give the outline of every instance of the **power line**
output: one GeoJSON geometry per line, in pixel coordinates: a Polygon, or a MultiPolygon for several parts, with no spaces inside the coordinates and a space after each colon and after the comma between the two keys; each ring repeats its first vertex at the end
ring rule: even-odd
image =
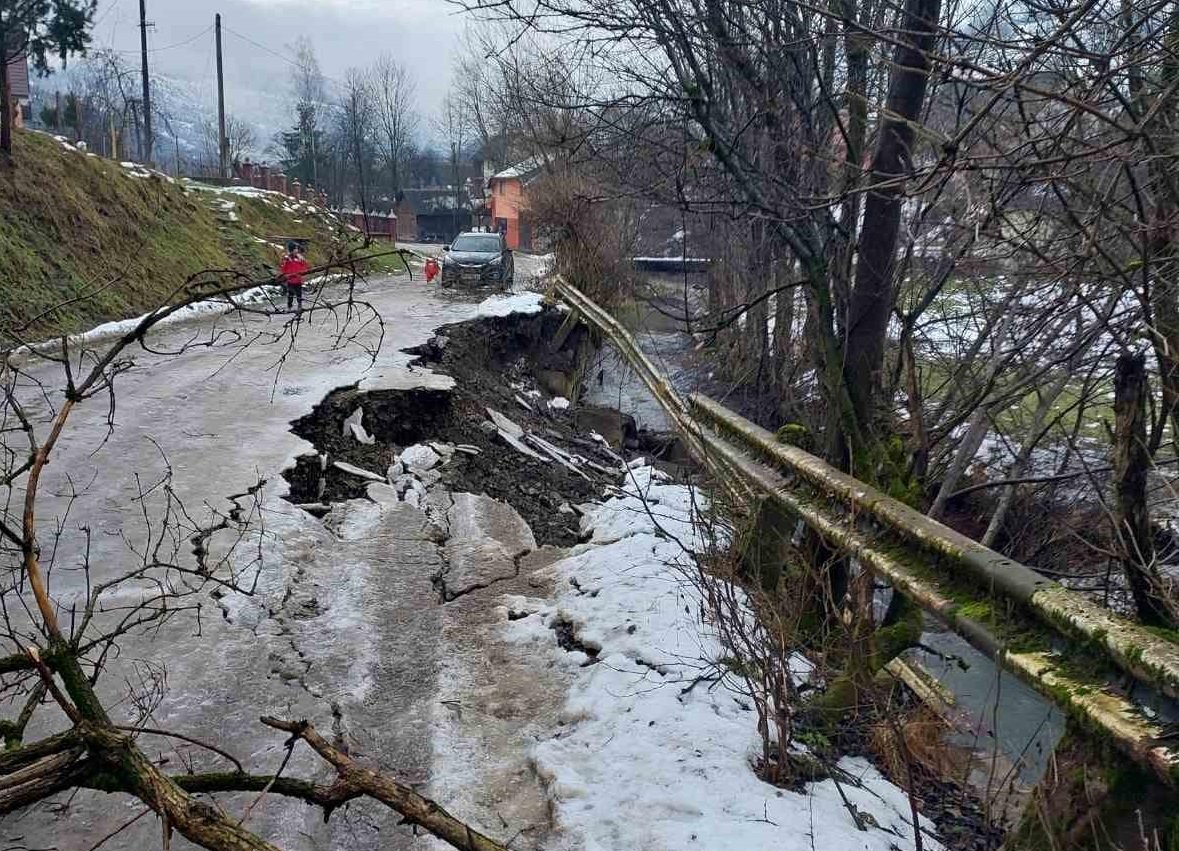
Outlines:
{"type": "MultiPolygon", "coordinates": [[[[152,54],[181,47],[192,43],[205,36],[213,29],[211,25],[195,35],[182,41],[160,47],[148,49],[148,53],[152,54]]],[[[131,50],[113,49],[113,52],[121,54],[133,54],[137,55],[141,52],[137,50],[131,50]]]]}
{"type": "MultiPolygon", "coordinates": [[[[250,37],[237,32],[223,23],[222,26],[223,31],[231,34],[259,49],[285,62],[295,68],[300,68],[299,64],[288,56],[265,45],[257,41],[250,37]]],[[[345,87],[342,82],[326,75],[321,72],[320,77],[326,82],[341,90],[345,87]]]]}
{"type": "Polygon", "coordinates": [[[222,26],[223,31],[231,34],[239,38],[255,47],[276,57],[286,62],[294,67],[299,67],[298,64],[287,56],[264,45],[249,37],[237,32],[233,29],[223,23],[222,26]]]}

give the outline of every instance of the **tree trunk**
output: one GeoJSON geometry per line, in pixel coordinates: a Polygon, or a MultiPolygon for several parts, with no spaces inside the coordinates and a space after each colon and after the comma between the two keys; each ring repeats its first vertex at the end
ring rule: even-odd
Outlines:
{"type": "MultiPolygon", "coordinates": [[[[1019,453],[1005,475],[1010,479],[1018,479],[1024,476],[1030,464],[1032,453],[1037,445],[1053,406],[1065,388],[1071,373],[1071,369],[1069,374],[1062,374],[1045,390],[1038,403],[1032,422],[1020,447],[1019,453]]],[[[994,512],[980,542],[987,547],[993,547],[1001,531],[1008,512],[1013,504],[1018,491],[1018,485],[1009,485],[1003,488],[994,512]]]]}
{"type": "MultiPolygon", "coordinates": [[[[927,514],[933,519],[940,519],[945,509],[949,496],[955,491],[962,476],[977,453],[990,427],[986,398],[980,398],[970,418],[967,430],[952,458],[935,499],[927,514]]],[[[1003,347],[1014,318],[1014,313],[1008,310],[1001,320],[993,338],[994,349],[983,377],[983,387],[990,386],[1001,368],[1005,358],[1003,347]]],[[[938,420],[948,408],[944,406],[934,415],[938,420]]],[[[958,393],[958,385],[951,385],[950,394],[958,393]]],[[[1012,298],[1005,303],[1008,308],[1013,302],[1012,298]]],[[[990,329],[989,319],[984,334],[990,329]]],[[[1021,292],[1022,286],[1013,292],[1021,292]]]]}
{"type": "Polygon", "coordinates": [[[1173,626],[1174,618],[1161,595],[1147,506],[1147,479],[1150,461],[1146,439],[1146,401],[1148,392],[1144,356],[1124,353],[1117,360],[1114,379],[1115,446],[1114,450],[1115,532],[1120,543],[1122,563],[1138,616],[1143,623],[1156,626],[1173,626]]]}
{"type": "MultiPolygon", "coordinates": [[[[794,305],[796,294],[793,288],[777,291],[774,300],[775,321],[774,330],[774,384],[780,388],[779,397],[788,391],[787,381],[793,369],[793,356],[792,347],[793,343],[794,305]]],[[[774,264],[775,274],[773,279],[776,286],[781,286],[789,278],[790,266],[780,260],[774,264]]]]}
{"type": "Polygon", "coordinates": [[[1154,348],[1159,363],[1164,412],[1152,437],[1151,448],[1156,450],[1161,442],[1165,423],[1171,419],[1172,439],[1179,447],[1179,245],[1179,187],[1166,154],[1174,150],[1179,121],[1171,89],[1179,80],[1179,62],[1174,58],[1179,47],[1179,7],[1175,7],[1165,38],[1163,55],[1170,58],[1163,62],[1159,80],[1159,97],[1168,97],[1171,101],[1156,105],[1155,117],[1148,124],[1152,148],[1146,151],[1153,203],[1152,219],[1145,249],[1148,261],[1144,268],[1144,275],[1150,287],[1151,304],[1154,317],[1154,348]]]}
{"type": "Polygon", "coordinates": [[[0,156],[6,159],[11,157],[12,147],[13,105],[11,93],[11,83],[8,72],[8,56],[6,48],[7,38],[5,31],[0,28],[0,156]]]}
{"type": "Polygon", "coordinates": [[[395,213],[398,202],[397,196],[399,192],[399,172],[397,164],[397,155],[396,146],[390,144],[389,159],[391,184],[390,189],[390,195],[391,211],[395,213]]]}
{"type": "Polygon", "coordinates": [[[850,298],[850,285],[853,269],[853,248],[859,228],[861,193],[856,191],[862,179],[868,122],[868,101],[867,97],[869,52],[872,38],[855,24],[860,11],[856,0],[834,0],[833,10],[842,21],[843,39],[846,62],[845,100],[847,116],[842,129],[835,132],[843,135],[846,154],[839,183],[839,191],[843,196],[840,206],[839,220],[840,226],[836,233],[831,266],[836,320],[840,328],[845,326],[850,298]]]}
{"type": "Polygon", "coordinates": [[[906,0],[894,56],[889,92],[872,164],[871,186],[865,202],[864,221],[858,244],[855,285],[850,302],[844,373],[850,399],[861,429],[872,430],[875,403],[883,366],[885,338],[894,300],[893,276],[902,209],[903,176],[912,169],[911,150],[915,134],[912,123],[919,117],[927,88],[929,63],[927,56],[934,46],[935,29],[940,13],[940,0],[906,0]]]}

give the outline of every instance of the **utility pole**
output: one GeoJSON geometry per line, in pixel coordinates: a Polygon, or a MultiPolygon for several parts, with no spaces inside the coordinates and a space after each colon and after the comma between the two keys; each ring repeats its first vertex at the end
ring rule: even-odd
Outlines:
{"type": "Polygon", "coordinates": [[[221,16],[218,12],[215,17],[216,58],[218,95],[219,165],[219,176],[224,179],[229,178],[228,157],[228,144],[226,136],[226,125],[222,49],[221,16]]]}
{"type": "Polygon", "coordinates": [[[139,0],[141,39],[142,94],[144,121],[143,148],[142,155],[145,163],[151,164],[152,160],[153,139],[148,58],[148,46],[147,31],[149,24],[146,18],[145,0],[139,0]]]}
{"type": "Polygon", "coordinates": [[[62,109],[62,99],[60,89],[55,92],[55,118],[54,123],[56,133],[60,134],[63,122],[62,109]]]}

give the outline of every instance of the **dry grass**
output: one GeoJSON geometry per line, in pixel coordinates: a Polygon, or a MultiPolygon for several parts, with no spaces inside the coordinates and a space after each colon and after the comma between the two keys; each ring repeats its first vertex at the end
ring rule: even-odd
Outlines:
{"type": "Polygon", "coordinates": [[[555,271],[600,304],[611,306],[630,298],[634,291],[636,278],[632,263],[635,228],[632,212],[625,203],[605,200],[592,177],[559,168],[553,173],[544,175],[530,191],[529,214],[533,221],[540,241],[549,245],[556,254],[555,271]]]}
{"type": "Polygon", "coordinates": [[[974,755],[968,750],[948,741],[947,736],[951,731],[946,721],[921,704],[892,716],[891,721],[874,723],[869,729],[867,739],[868,746],[882,770],[892,781],[903,788],[908,788],[909,764],[934,778],[960,778],[965,776],[974,755]]]}

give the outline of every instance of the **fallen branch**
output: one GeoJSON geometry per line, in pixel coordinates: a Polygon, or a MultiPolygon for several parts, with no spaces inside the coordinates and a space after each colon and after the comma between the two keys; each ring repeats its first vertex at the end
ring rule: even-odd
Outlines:
{"type": "Polygon", "coordinates": [[[290,734],[295,739],[301,739],[337,770],[338,779],[328,790],[353,797],[364,795],[379,801],[402,815],[406,823],[419,826],[461,851],[507,851],[506,847],[475,830],[452,816],[438,804],[420,795],[410,787],[357,764],[353,759],[323,739],[308,721],[288,721],[270,717],[262,717],[262,724],[290,734]]]}

